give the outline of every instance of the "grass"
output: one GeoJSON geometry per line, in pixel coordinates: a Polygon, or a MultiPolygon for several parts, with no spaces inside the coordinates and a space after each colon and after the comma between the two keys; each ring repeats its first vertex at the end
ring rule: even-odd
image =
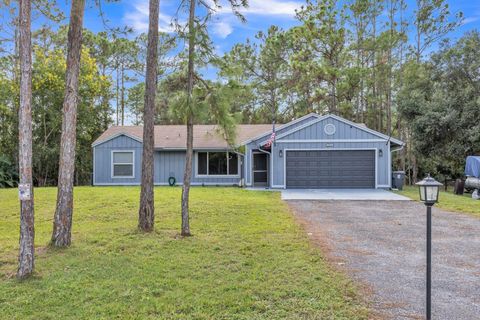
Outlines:
{"type": "MultiPolygon", "coordinates": [[[[439,202],[435,206],[445,210],[463,213],[478,217],[480,217],[480,200],[475,200],[471,198],[471,194],[466,193],[462,196],[453,194],[453,191],[440,191],[439,202]]],[[[397,191],[397,193],[401,194],[410,198],[414,200],[419,200],[419,192],[417,187],[411,186],[406,186],[403,191],[397,191]]]]}
{"type": "Polygon", "coordinates": [[[182,238],[178,236],[180,221],[180,188],[156,187],[156,225],[154,234],[140,234],[136,230],[139,191],[137,187],[80,187],[75,189],[75,205],[72,247],[60,250],[47,247],[51,232],[56,192],[54,188],[35,189],[36,273],[32,279],[20,282],[14,278],[18,246],[19,212],[16,190],[0,190],[0,319],[345,319],[368,319],[368,311],[351,282],[331,268],[317,248],[313,247],[277,193],[248,191],[234,188],[193,188],[191,192],[191,226],[194,237],[182,238]]]}

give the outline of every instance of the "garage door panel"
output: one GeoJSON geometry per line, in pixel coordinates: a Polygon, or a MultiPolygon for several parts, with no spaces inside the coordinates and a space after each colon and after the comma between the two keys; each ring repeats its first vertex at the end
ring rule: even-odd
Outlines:
{"type": "Polygon", "coordinates": [[[286,182],[287,188],[371,188],[375,187],[375,152],[372,150],[312,150],[308,151],[286,151],[286,182]]]}

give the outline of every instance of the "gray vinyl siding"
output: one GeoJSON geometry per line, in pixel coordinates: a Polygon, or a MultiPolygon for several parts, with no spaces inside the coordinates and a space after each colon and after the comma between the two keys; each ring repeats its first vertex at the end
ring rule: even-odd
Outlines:
{"type": "Polygon", "coordinates": [[[344,123],[332,118],[327,118],[304,128],[288,135],[283,137],[279,138],[279,141],[284,140],[310,140],[314,139],[321,140],[349,140],[356,139],[354,140],[369,139],[374,139],[378,140],[383,138],[381,138],[373,134],[355,127],[353,127],[348,124],[344,123]],[[336,129],[335,133],[332,135],[328,135],[324,132],[324,128],[326,124],[331,124],[335,125],[336,129]]]}
{"type": "MultiPolygon", "coordinates": [[[[271,187],[276,188],[285,188],[285,159],[287,150],[338,149],[369,149],[375,151],[376,167],[376,188],[388,188],[391,182],[390,175],[390,145],[387,140],[373,134],[332,118],[327,118],[318,122],[314,119],[308,119],[313,123],[309,126],[304,122],[305,127],[282,137],[283,134],[294,128],[285,128],[283,132],[277,134],[276,145],[272,147],[272,153],[270,165],[271,170],[270,175],[271,187]],[[333,135],[327,135],[324,131],[324,126],[329,123],[334,124],[337,129],[333,135]],[[283,153],[283,157],[278,156],[281,149],[283,153]],[[380,156],[380,149],[384,156],[380,156]]],[[[246,145],[245,172],[246,176],[246,184],[251,186],[252,182],[250,173],[252,169],[251,157],[253,150],[258,149],[258,145],[265,140],[263,137],[246,145]]],[[[297,125],[296,128],[302,127],[297,125]]]]}
{"type": "Polygon", "coordinates": [[[185,151],[169,151],[163,152],[157,151],[154,155],[154,183],[161,184],[168,184],[169,177],[174,177],[177,183],[183,183],[183,174],[185,166],[185,151]]]}
{"type": "Polygon", "coordinates": [[[93,147],[94,157],[94,185],[105,184],[139,184],[141,177],[142,143],[139,142],[126,136],[122,135],[93,147]],[[112,178],[111,174],[112,166],[112,151],[121,151],[130,150],[134,151],[134,178],[112,178]]]}
{"type": "MultiPolygon", "coordinates": [[[[141,177],[142,143],[128,137],[122,135],[98,145],[93,148],[95,161],[94,168],[94,185],[140,185],[141,177]],[[111,174],[112,164],[111,151],[121,151],[128,150],[134,151],[134,178],[112,178],[111,174]]],[[[169,151],[157,150],[154,154],[154,183],[158,185],[167,185],[169,177],[173,176],[176,180],[177,184],[182,184],[183,180],[185,165],[185,151],[169,151]]],[[[240,173],[244,171],[240,165],[238,177],[195,177],[196,167],[196,150],[194,154],[191,185],[238,185],[241,178],[240,173]]],[[[243,163],[243,157],[239,156],[239,163],[243,163]]]]}
{"type": "MultiPolygon", "coordinates": [[[[168,184],[169,177],[174,176],[178,184],[184,183],[183,182],[185,163],[185,151],[156,151],[155,156],[155,183],[160,184],[168,184]]],[[[206,185],[238,185],[240,181],[240,177],[196,177],[196,165],[197,167],[196,157],[197,151],[195,151],[192,167],[192,178],[191,183],[197,185],[205,184],[206,185]]],[[[239,164],[241,160],[239,156],[239,164]]]]}

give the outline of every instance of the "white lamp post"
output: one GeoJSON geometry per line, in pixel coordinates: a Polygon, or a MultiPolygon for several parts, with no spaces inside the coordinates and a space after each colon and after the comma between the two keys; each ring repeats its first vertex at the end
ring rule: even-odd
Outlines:
{"type": "Polygon", "coordinates": [[[421,181],[415,184],[419,187],[420,200],[423,201],[427,208],[427,218],[426,253],[427,257],[426,284],[426,319],[429,320],[431,319],[431,234],[432,224],[431,209],[434,204],[438,202],[440,185],[441,186],[443,185],[437,181],[429,175],[421,181]]]}

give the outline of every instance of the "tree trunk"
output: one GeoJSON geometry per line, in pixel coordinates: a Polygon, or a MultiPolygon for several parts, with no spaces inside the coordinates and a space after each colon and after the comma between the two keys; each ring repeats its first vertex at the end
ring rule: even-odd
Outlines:
{"type": "MultiPolygon", "coordinates": [[[[399,151],[398,158],[399,156],[399,169],[405,172],[406,168],[405,153],[406,155],[406,146],[399,151]]],[[[406,138],[403,131],[404,131],[402,127],[402,120],[400,114],[398,114],[397,117],[397,133],[400,140],[405,141],[406,138]]]]}
{"type": "Polygon", "coordinates": [[[122,62],[121,71],[121,125],[124,126],[125,107],[125,95],[124,76],[124,66],[122,62]]]}
{"type": "Polygon", "coordinates": [[[387,120],[386,127],[388,135],[391,136],[392,134],[392,97],[393,71],[393,67],[392,54],[393,48],[396,42],[394,41],[395,21],[395,5],[394,0],[390,0],[389,17],[389,24],[390,26],[389,33],[390,31],[389,38],[388,54],[387,58],[388,64],[387,87],[387,99],[386,112],[387,120]]]}
{"type": "MultiPolygon", "coordinates": [[[[405,43],[402,39],[400,43],[399,58],[399,88],[403,87],[403,75],[404,53],[404,49],[405,43]]],[[[397,133],[402,141],[407,142],[407,136],[403,128],[403,124],[402,119],[400,114],[397,109],[397,133]]],[[[400,0],[400,32],[402,33],[406,32],[404,24],[404,12],[406,8],[404,0],[400,0]]],[[[400,152],[400,167],[402,171],[406,172],[406,145],[400,152]]]]}
{"type": "Polygon", "coordinates": [[[182,188],[182,215],[181,236],[190,236],[189,215],[189,195],[191,179],[192,171],[193,147],[193,118],[190,114],[187,121],[187,143],[186,158],[184,176],[184,180],[182,188]]]}
{"type": "Polygon", "coordinates": [[[117,62],[116,69],[116,125],[119,126],[119,105],[119,75],[118,64],[117,62]]]}
{"type": "Polygon", "coordinates": [[[377,109],[377,92],[376,69],[377,65],[376,56],[376,52],[377,48],[376,43],[376,38],[377,8],[377,1],[375,0],[373,3],[374,7],[372,25],[372,46],[373,44],[372,51],[372,94],[373,98],[372,99],[372,103],[374,127],[375,130],[380,130],[379,125],[379,121],[378,115],[379,113],[377,109]]]}
{"type": "Polygon", "coordinates": [[[144,124],[143,137],[142,172],[142,176],[140,200],[138,228],[144,232],[151,232],[154,228],[154,129],[155,107],[155,101],[157,82],[158,52],[159,0],[150,0],[149,7],[149,28],[148,33],[147,56],[144,113],[143,120],[144,124]]]}
{"type": "Polygon", "coordinates": [[[189,37],[188,60],[188,71],[187,94],[187,145],[185,167],[182,191],[182,219],[181,232],[182,236],[190,236],[189,215],[189,195],[192,171],[193,145],[193,116],[192,97],[194,74],[194,60],[195,38],[195,28],[194,24],[195,12],[195,0],[190,0],[189,17],[189,37]]]}
{"type": "MultiPolygon", "coordinates": [[[[362,53],[360,48],[362,44],[361,39],[358,22],[357,23],[355,27],[356,27],[356,36],[357,34],[356,42],[356,46],[357,46],[355,51],[356,53],[355,66],[360,70],[361,64],[360,62],[362,53]]],[[[360,121],[361,103],[360,98],[361,100],[361,93],[360,93],[362,89],[361,81],[360,79],[359,85],[359,89],[358,89],[356,94],[355,109],[355,120],[358,124],[360,121]]],[[[362,74],[362,78],[363,80],[363,76],[362,74]]]]}
{"type": "Polygon", "coordinates": [[[415,54],[417,65],[420,61],[421,51],[421,35],[422,33],[420,27],[420,13],[422,9],[422,5],[421,1],[417,0],[416,2],[417,8],[417,13],[415,17],[415,22],[414,24],[416,28],[416,33],[415,54]]]}
{"type": "Polygon", "coordinates": [[[78,80],[80,68],[81,49],[82,41],[82,29],[85,0],[73,0],[72,4],[68,35],[66,79],[65,93],[63,105],[63,112],[62,129],[60,151],[60,158],[58,182],[57,204],[54,219],[52,238],[51,243],[57,247],[65,247],[71,245],[71,232],[73,209],[73,191],[75,164],[76,132],[78,89],[78,80]]]}
{"type": "Polygon", "coordinates": [[[20,31],[19,29],[20,73],[20,99],[19,122],[19,164],[20,184],[29,189],[30,195],[30,200],[21,200],[20,207],[20,233],[17,278],[23,279],[31,275],[34,269],[34,210],[33,191],[32,168],[32,140],[31,87],[32,68],[31,49],[31,4],[30,0],[20,0],[19,17],[20,31]]]}

